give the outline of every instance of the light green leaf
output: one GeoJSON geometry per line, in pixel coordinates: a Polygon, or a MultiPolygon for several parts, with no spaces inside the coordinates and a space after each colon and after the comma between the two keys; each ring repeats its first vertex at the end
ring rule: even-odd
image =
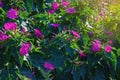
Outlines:
{"type": "Polygon", "coordinates": [[[113,66],[116,71],[117,62],[117,58],[114,52],[111,52],[111,56],[112,60],[111,58],[112,64],[113,66]]]}
{"type": "Polygon", "coordinates": [[[120,56],[120,47],[117,51],[117,55],[120,56]]]}

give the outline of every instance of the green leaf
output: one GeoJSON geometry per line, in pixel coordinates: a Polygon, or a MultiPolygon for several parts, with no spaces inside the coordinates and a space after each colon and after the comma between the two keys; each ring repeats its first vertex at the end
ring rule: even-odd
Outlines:
{"type": "Polygon", "coordinates": [[[83,37],[84,47],[85,49],[88,44],[90,39],[89,40],[88,34],[84,34],[83,37]]]}
{"type": "Polygon", "coordinates": [[[79,46],[76,44],[78,43],[72,42],[70,45],[71,48],[77,50],[75,49],[79,50],[79,46]]]}
{"type": "Polygon", "coordinates": [[[12,48],[11,51],[11,52],[17,63],[21,66],[22,66],[23,62],[23,56],[20,56],[20,53],[19,55],[16,48],[12,48]]]}
{"type": "Polygon", "coordinates": [[[115,72],[116,70],[117,62],[117,58],[114,52],[111,52],[111,56],[112,60],[111,58],[112,64],[113,65],[115,72]]]}
{"type": "Polygon", "coordinates": [[[76,80],[80,80],[81,72],[80,73],[80,68],[78,68],[78,69],[73,71],[73,79],[76,80]]]}
{"type": "Polygon", "coordinates": [[[0,73],[1,80],[7,80],[7,78],[9,75],[9,73],[7,69],[5,68],[1,70],[3,71],[0,73]]]}
{"type": "Polygon", "coordinates": [[[65,47],[65,48],[71,58],[73,57],[73,50],[68,46],[65,47]]]}
{"type": "Polygon", "coordinates": [[[50,3],[54,0],[45,0],[47,4],[48,3],[50,3]]]}
{"type": "Polygon", "coordinates": [[[16,69],[5,67],[0,71],[0,80],[15,80],[17,77],[16,72],[15,74],[16,69]]]}
{"type": "Polygon", "coordinates": [[[117,55],[120,56],[120,49],[117,50],[117,55]]]}
{"type": "Polygon", "coordinates": [[[36,3],[37,7],[40,11],[41,13],[43,10],[43,6],[44,0],[36,0],[36,3]]]}
{"type": "Polygon", "coordinates": [[[23,0],[25,4],[25,6],[28,12],[31,12],[32,10],[32,8],[33,0],[23,0]]]}
{"type": "Polygon", "coordinates": [[[104,75],[103,70],[97,70],[95,74],[95,80],[105,80],[105,76],[104,75]]]}
{"type": "Polygon", "coordinates": [[[38,68],[39,67],[43,65],[44,61],[40,54],[30,54],[30,59],[32,63],[33,66],[38,68]]]}
{"type": "Polygon", "coordinates": [[[55,54],[54,52],[50,54],[52,54],[52,56],[49,60],[58,70],[60,67],[64,67],[64,61],[66,60],[64,56],[59,53],[56,52],[55,54]],[[58,65],[58,63],[59,63],[59,64],[58,65]]]}
{"type": "Polygon", "coordinates": [[[19,17],[23,19],[27,19],[29,14],[27,11],[22,11],[24,12],[20,12],[19,17]]]}
{"type": "Polygon", "coordinates": [[[31,80],[26,77],[22,75],[17,73],[18,77],[22,80],[31,80]]]}

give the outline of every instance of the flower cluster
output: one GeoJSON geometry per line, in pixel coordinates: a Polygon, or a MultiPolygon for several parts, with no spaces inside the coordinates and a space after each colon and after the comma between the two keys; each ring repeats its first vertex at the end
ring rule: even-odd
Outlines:
{"type": "Polygon", "coordinates": [[[11,10],[7,11],[7,14],[6,14],[8,18],[13,19],[17,18],[18,17],[17,10],[13,9],[9,9],[11,10]]]}
{"type": "Polygon", "coordinates": [[[50,70],[54,70],[55,69],[53,65],[48,62],[44,62],[44,65],[43,65],[46,69],[50,70]]]}
{"type": "Polygon", "coordinates": [[[42,38],[43,37],[41,31],[40,33],[39,29],[34,29],[34,35],[38,37],[38,38],[42,38]]]}
{"type": "MultiPolygon", "coordinates": [[[[69,2],[62,0],[61,5],[62,6],[66,8],[65,9],[66,13],[74,14],[76,11],[74,7],[69,7],[68,4],[69,6],[69,2]]],[[[59,9],[60,5],[60,4],[56,3],[58,2],[54,2],[51,4],[51,8],[53,9],[48,10],[48,13],[52,14],[56,13],[54,12],[59,9]]]]}
{"type": "Polygon", "coordinates": [[[24,43],[20,46],[20,47],[19,51],[21,56],[23,56],[27,54],[28,54],[28,53],[30,49],[30,43],[26,42],[24,43]]]}
{"type": "Polygon", "coordinates": [[[8,39],[10,37],[8,35],[4,34],[1,32],[0,33],[0,41],[3,41],[8,39]]]}
{"type": "Polygon", "coordinates": [[[76,31],[72,30],[71,29],[71,34],[75,37],[80,38],[80,36],[76,31]]]}
{"type": "Polygon", "coordinates": [[[52,23],[50,24],[53,28],[57,28],[60,24],[56,23],[52,23]]]}
{"type": "MultiPolygon", "coordinates": [[[[30,80],[37,80],[41,79],[46,80],[69,80],[73,79],[84,80],[89,80],[89,75],[95,76],[99,74],[99,70],[104,71],[104,67],[105,68],[111,69],[111,66],[115,68],[115,70],[117,60],[115,52],[119,53],[116,48],[113,48],[114,44],[113,40],[108,37],[113,35],[113,33],[105,30],[103,32],[101,29],[101,34],[97,33],[98,29],[93,27],[91,28],[85,26],[95,26],[97,27],[99,23],[93,24],[95,23],[89,24],[89,22],[93,22],[95,20],[91,20],[89,19],[93,19],[94,15],[89,14],[90,15],[89,17],[87,13],[92,10],[88,8],[86,4],[82,4],[79,9],[77,4],[75,7],[75,4],[71,5],[68,1],[62,0],[63,1],[59,3],[57,2],[52,2],[50,5],[49,3],[43,4],[47,1],[45,0],[44,0],[42,4],[43,9],[39,9],[39,3],[36,3],[40,0],[36,0],[32,2],[32,7],[28,5],[27,0],[22,0],[21,3],[23,2],[26,6],[22,5],[26,8],[23,9],[18,6],[16,7],[17,4],[10,7],[5,8],[6,4],[3,5],[2,1],[0,0],[0,8],[3,9],[5,13],[2,17],[5,17],[3,21],[0,25],[1,29],[0,30],[0,61],[5,60],[8,56],[8,60],[3,61],[3,63],[0,62],[4,68],[7,66],[7,67],[11,69],[9,75],[10,73],[12,75],[11,70],[16,69],[18,73],[12,72],[16,74],[15,79],[17,79],[16,76],[25,77],[30,78],[30,80]],[[101,36],[102,34],[106,34],[107,36],[104,40],[101,36]],[[27,75],[23,73],[26,73],[23,69],[28,70],[28,71],[27,75]],[[2,59],[1,58],[5,57],[6,58],[2,59]],[[76,79],[76,75],[77,73],[77,77],[76,79]],[[81,6],[84,5],[86,6],[81,6]],[[105,67],[104,66],[105,63],[105,67]]],[[[99,13],[98,17],[104,17],[103,13],[99,13]]],[[[102,75],[106,72],[101,72],[102,75]]],[[[1,15],[0,13],[0,19],[1,15]]],[[[8,79],[9,80],[9,78],[4,79],[8,79]]]]}
{"type": "Polygon", "coordinates": [[[72,14],[76,12],[75,9],[76,8],[69,7],[71,8],[67,8],[65,11],[68,13],[71,13],[72,14]]]}
{"type": "Polygon", "coordinates": [[[16,30],[17,24],[18,23],[12,22],[8,22],[4,24],[4,29],[7,30],[16,30]]]}
{"type": "Polygon", "coordinates": [[[92,42],[92,46],[91,50],[94,52],[100,51],[100,48],[101,44],[99,40],[95,40],[93,41],[92,42]]]}

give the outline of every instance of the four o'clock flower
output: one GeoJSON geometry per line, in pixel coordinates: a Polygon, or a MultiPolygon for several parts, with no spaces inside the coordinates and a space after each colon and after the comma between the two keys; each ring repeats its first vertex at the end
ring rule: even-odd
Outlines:
{"type": "Polygon", "coordinates": [[[4,24],[4,29],[7,30],[16,30],[17,23],[15,22],[8,22],[4,24]]]}
{"type": "Polygon", "coordinates": [[[103,18],[104,14],[103,12],[99,12],[98,14],[101,18],[102,16],[103,18]]]}
{"type": "Polygon", "coordinates": [[[1,32],[0,33],[0,41],[3,41],[8,39],[10,37],[8,35],[4,34],[1,32]]]}
{"type": "Polygon", "coordinates": [[[78,51],[79,57],[81,58],[86,56],[86,54],[81,51],[78,51]]]}
{"type": "Polygon", "coordinates": [[[65,12],[66,10],[66,13],[68,13],[72,14],[76,12],[75,8],[71,7],[70,8],[66,8],[65,12]]]}
{"type": "Polygon", "coordinates": [[[100,51],[100,48],[101,44],[99,40],[96,40],[92,41],[92,46],[91,50],[94,52],[96,52],[100,51]]]}
{"type": "Polygon", "coordinates": [[[49,70],[54,70],[55,69],[53,65],[48,62],[44,62],[43,66],[45,66],[43,67],[49,70]]]}
{"type": "Polygon", "coordinates": [[[80,36],[76,31],[72,30],[70,31],[72,35],[78,38],[80,38],[80,36]]]}
{"type": "Polygon", "coordinates": [[[112,40],[109,40],[108,43],[109,44],[111,45],[112,44],[112,40]]]}
{"type": "Polygon", "coordinates": [[[51,6],[53,10],[57,10],[59,8],[59,4],[55,2],[54,1],[51,5],[51,6]]]}
{"type": "Polygon", "coordinates": [[[13,19],[17,18],[18,16],[17,10],[13,9],[9,9],[11,10],[8,10],[6,15],[7,15],[8,18],[13,19]]]}
{"type": "Polygon", "coordinates": [[[41,39],[43,36],[39,29],[35,28],[37,29],[34,29],[34,35],[41,39]]]}
{"type": "Polygon", "coordinates": [[[49,10],[48,11],[49,14],[54,14],[55,12],[55,10],[51,10],[53,9],[49,10]]]}
{"type": "Polygon", "coordinates": [[[25,32],[25,28],[23,27],[22,26],[21,33],[24,33],[25,32]]]}
{"type": "Polygon", "coordinates": [[[62,0],[62,1],[61,5],[65,7],[67,7],[69,4],[69,2],[62,0]]]}
{"type": "Polygon", "coordinates": [[[50,26],[54,27],[52,28],[56,28],[61,24],[56,23],[51,23],[50,26]]]}
{"type": "Polygon", "coordinates": [[[88,32],[88,36],[91,37],[93,36],[93,33],[92,32],[88,32]]]}
{"type": "Polygon", "coordinates": [[[30,49],[30,43],[28,42],[24,42],[26,43],[23,43],[20,47],[19,51],[21,56],[23,56],[27,54],[28,54],[28,53],[30,49]]]}
{"type": "Polygon", "coordinates": [[[110,45],[106,45],[105,47],[104,45],[104,51],[108,53],[111,52],[112,48],[110,45]]]}
{"type": "MultiPolygon", "coordinates": [[[[20,47],[19,51],[21,56],[23,56],[27,54],[28,54],[28,53],[30,49],[30,43],[26,42],[27,43],[23,43],[20,47]]],[[[13,22],[8,22],[4,24],[4,29],[7,30],[16,30],[17,23],[13,22]]],[[[92,46],[91,50],[94,52],[100,51],[100,47],[101,45],[99,40],[95,40],[93,41],[92,42],[92,46]]],[[[17,18],[18,17],[17,10],[13,9],[9,9],[11,10],[7,11],[7,14],[6,14],[8,18],[13,19],[17,18]]],[[[49,12],[47,13],[54,14],[55,10],[57,10],[59,8],[59,4],[58,4],[55,2],[54,1],[51,5],[52,9],[47,11],[49,12]]],[[[50,70],[54,70],[55,68],[53,65],[48,62],[44,62],[44,65],[43,65],[46,69],[50,70]]],[[[43,36],[39,29],[34,29],[34,35],[38,37],[38,38],[42,38],[43,36]]],[[[105,45],[104,47],[104,51],[108,53],[111,52],[112,48],[110,45],[105,45]]],[[[64,10],[68,13],[71,13],[72,14],[76,12],[75,8],[69,7],[71,8],[66,8],[66,10],[64,10]]],[[[0,40],[5,40],[9,38],[9,36],[0,32],[0,40]]],[[[72,35],[78,38],[80,38],[80,36],[76,31],[72,30],[70,31],[72,35]]],[[[82,52],[83,51],[78,51],[79,56],[81,57],[85,57],[87,55],[82,52]]],[[[69,3],[63,0],[61,4],[61,5],[66,7],[66,5],[67,7],[69,3]]],[[[50,25],[55,28],[59,26],[61,24],[55,23],[54,23],[50,24],[50,25]]],[[[0,2],[0,7],[3,7],[3,5],[1,1],[0,2]]],[[[102,17],[103,15],[102,13],[98,13],[100,14],[98,15],[102,17]]],[[[112,44],[112,41],[109,41],[109,44],[112,44]]],[[[105,34],[109,34],[111,33],[107,33],[105,34]]],[[[89,35],[91,36],[90,32],[89,35]]],[[[24,33],[24,30],[23,31],[24,33]]]]}

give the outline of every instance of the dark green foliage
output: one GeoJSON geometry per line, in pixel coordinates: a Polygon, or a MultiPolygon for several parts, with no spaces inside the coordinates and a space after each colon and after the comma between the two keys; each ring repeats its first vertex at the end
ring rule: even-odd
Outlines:
{"type": "Polygon", "coordinates": [[[63,7],[60,2],[58,10],[56,10],[54,14],[49,14],[47,10],[51,9],[51,4],[54,0],[2,0],[4,7],[0,9],[0,29],[1,29],[3,33],[7,34],[11,37],[10,38],[4,41],[0,40],[0,80],[109,80],[113,79],[120,80],[119,73],[120,75],[120,49],[117,49],[113,47],[113,49],[110,53],[106,53],[103,47],[108,43],[106,42],[110,39],[105,36],[105,39],[101,38],[104,34],[101,28],[101,34],[98,29],[98,27],[103,23],[98,23],[93,20],[95,13],[88,5],[89,4],[79,1],[78,2],[74,1],[69,4],[69,7],[74,7],[76,11],[74,14],[70,14],[65,12],[65,7],[63,7]],[[31,46],[30,47],[29,53],[25,56],[21,56],[20,53],[20,45],[24,42],[29,42],[31,46]],[[17,23],[17,27],[16,31],[6,31],[3,29],[4,23],[9,22],[11,21],[17,23]],[[101,41],[101,48],[99,52],[92,52],[91,49],[91,42],[95,39],[97,39],[101,41]],[[13,8],[18,10],[18,18],[16,19],[8,19],[6,16],[7,11],[11,8],[13,8]],[[44,66],[44,62],[48,62],[52,64],[53,65],[55,69],[53,70],[47,70],[44,66]],[[39,38],[34,35],[34,28],[38,28],[41,32],[43,36],[42,38],[39,38]],[[77,31],[80,36],[80,38],[76,37],[77,36],[72,35],[71,30],[77,31]],[[60,23],[59,27],[55,28],[51,27],[51,23],[60,23]],[[79,54],[79,51],[83,51],[86,56],[82,58],[79,54]],[[28,30],[27,31],[23,33],[21,31],[23,26],[24,27],[28,30]],[[89,36],[87,32],[92,32],[94,36],[89,36]],[[89,25],[85,25],[88,21],[89,25]],[[88,26],[92,26],[93,28],[88,27],[88,26]],[[25,23],[24,25],[22,24],[25,23]]]}

